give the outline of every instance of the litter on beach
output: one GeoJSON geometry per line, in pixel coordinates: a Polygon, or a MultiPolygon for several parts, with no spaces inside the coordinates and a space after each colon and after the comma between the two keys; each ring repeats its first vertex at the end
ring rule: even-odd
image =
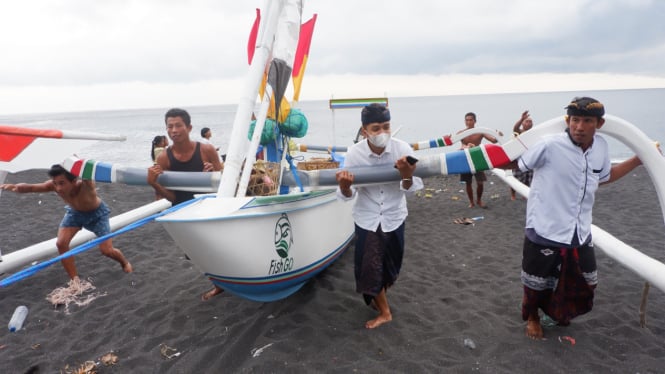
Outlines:
{"type": "Polygon", "coordinates": [[[273,343],[270,343],[260,348],[256,348],[252,349],[251,353],[254,358],[259,356],[264,350],[273,345],[273,343]]]}
{"type": "Polygon", "coordinates": [[[160,345],[160,352],[162,356],[166,359],[169,359],[180,356],[180,352],[178,352],[176,348],[171,347],[163,343],[161,344],[160,345]]]}
{"type": "Polygon", "coordinates": [[[576,340],[573,338],[569,336],[559,336],[559,341],[562,342],[565,340],[570,342],[570,344],[574,346],[576,344],[576,340]]]}
{"type": "Polygon", "coordinates": [[[477,221],[484,219],[484,216],[480,216],[471,218],[466,217],[462,217],[453,219],[453,223],[467,225],[471,224],[472,226],[477,221]]]}

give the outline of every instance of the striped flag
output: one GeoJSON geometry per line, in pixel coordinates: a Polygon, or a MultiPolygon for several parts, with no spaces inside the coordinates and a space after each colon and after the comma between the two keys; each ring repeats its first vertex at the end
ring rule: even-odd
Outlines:
{"type": "Polygon", "coordinates": [[[310,46],[315,24],[317,18],[317,14],[314,14],[310,20],[302,24],[300,29],[300,33],[293,66],[292,76],[294,88],[293,101],[299,101],[300,90],[308,58],[310,46]]]}
{"type": "Polygon", "coordinates": [[[331,110],[337,109],[360,108],[375,103],[381,104],[387,107],[388,105],[388,98],[384,97],[376,97],[372,98],[355,98],[333,99],[329,99],[329,106],[331,110]]]}
{"type": "MultiPolygon", "coordinates": [[[[311,19],[301,25],[298,42],[293,63],[293,69],[291,73],[294,91],[293,96],[293,101],[298,101],[301,89],[302,82],[307,62],[315,24],[318,14],[314,14],[311,19]]],[[[268,118],[276,119],[280,122],[284,121],[290,109],[290,105],[285,98],[280,98],[280,105],[275,105],[273,97],[271,108],[268,114],[268,118]],[[277,107],[279,108],[279,116],[277,119],[274,112],[277,107]]],[[[247,47],[248,59],[248,63],[251,64],[255,48],[260,21],[260,10],[256,8],[256,17],[249,36],[247,47]]],[[[265,76],[261,86],[260,93],[261,96],[268,77],[265,76]]]]}

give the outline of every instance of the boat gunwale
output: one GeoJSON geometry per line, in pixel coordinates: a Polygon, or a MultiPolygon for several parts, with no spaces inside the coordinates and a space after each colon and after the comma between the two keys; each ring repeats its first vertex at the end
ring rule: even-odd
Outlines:
{"type": "MultiPolygon", "coordinates": [[[[333,203],[337,201],[337,196],[328,196],[335,193],[334,189],[324,190],[311,191],[295,194],[293,200],[283,201],[268,201],[264,204],[250,205],[259,202],[257,197],[252,198],[242,206],[233,212],[224,215],[187,218],[169,218],[169,214],[157,218],[156,221],[163,223],[180,223],[218,221],[252,218],[267,216],[278,214],[295,212],[333,203]],[[309,200],[327,198],[329,199],[319,202],[315,204],[284,209],[277,208],[294,204],[309,200]],[[250,212],[251,209],[264,209],[271,206],[273,210],[254,213],[250,212]],[[322,191],[324,193],[314,193],[322,191]]],[[[196,204],[191,204],[190,209],[195,208],[196,204]]],[[[283,196],[292,196],[290,195],[280,195],[283,196]]]]}

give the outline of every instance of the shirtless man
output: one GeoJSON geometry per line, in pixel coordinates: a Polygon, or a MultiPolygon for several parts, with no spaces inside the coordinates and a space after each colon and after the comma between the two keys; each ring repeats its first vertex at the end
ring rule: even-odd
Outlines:
{"type": "MultiPolygon", "coordinates": [[[[525,110],[522,114],[519,120],[514,124],[513,129],[513,135],[518,136],[523,133],[531,129],[533,125],[533,122],[528,110],[525,110]]],[[[514,177],[527,186],[531,186],[530,185],[533,175],[533,171],[529,170],[523,172],[517,168],[512,171],[514,177]]],[[[510,187],[511,196],[511,200],[516,200],[516,191],[510,187]]]]}
{"type": "MultiPolygon", "coordinates": [[[[98,237],[111,233],[109,219],[110,210],[97,194],[94,182],[89,180],[81,180],[58,164],[52,166],[48,173],[51,179],[42,183],[32,184],[21,183],[17,184],[0,184],[0,189],[20,193],[31,193],[55,192],[67,203],[66,212],[58,229],[56,245],[60,255],[70,250],[70,243],[77,232],[84,228],[92,232],[98,237]]],[[[119,262],[124,272],[129,273],[133,271],[132,267],[121,252],[112,246],[112,239],[107,239],[99,245],[102,254],[119,262]]],[[[73,256],[61,261],[67,273],[73,281],[78,276],[73,256]]]]}
{"type": "MultiPolygon", "coordinates": [[[[479,207],[484,208],[485,206],[482,201],[482,197],[484,186],[484,181],[486,181],[486,175],[482,170],[474,174],[468,173],[460,174],[460,181],[466,183],[466,190],[469,201],[469,208],[475,207],[473,193],[472,179],[475,174],[477,191],[476,192],[477,196],[476,203],[479,207]]],[[[462,145],[462,149],[469,148],[480,145],[483,139],[485,139],[493,143],[497,143],[499,139],[487,134],[474,134],[466,137],[461,140],[462,145]]],[[[471,112],[465,114],[465,128],[457,132],[457,134],[475,127],[476,119],[475,113],[471,112]]]]}
{"type": "MultiPolygon", "coordinates": [[[[190,135],[192,128],[190,115],[187,111],[177,108],[172,108],[165,115],[165,121],[167,133],[173,144],[164,150],[157,158],[154,165],[148,169],[147,183],[154,189],[157,194],[166,198],[175,205],[194,198],[194,192],[170,190],[162,186],[157,180],[158,176],[166,170],[175,171],[204,171],[209,172],[222,170],[223,165],[213,145],[192,141],[190,135]]],[[[224,291],[216,286],[210,290],[204,293],[201,298],[205,301],[224,291]]]]}
{"type": "Polygon", "coordinates": [[[171,146],[167,147],[164,152],[160,153],[156,159],[154,165],[148,169],[147,183],[160,195],[165,197],[175,205],[194,198],[194,192],[187,191],[171,190],[164,188],[157,180],[158,176],[166,170],[175,171],[204,171],[209,172],[222,170],[223,165],[213,145],[192,141],[189,136],[192,128],[190,115],[184,109],[173,108],[166,113],[165,120],[167,133],[172,142],[171,146]]]}

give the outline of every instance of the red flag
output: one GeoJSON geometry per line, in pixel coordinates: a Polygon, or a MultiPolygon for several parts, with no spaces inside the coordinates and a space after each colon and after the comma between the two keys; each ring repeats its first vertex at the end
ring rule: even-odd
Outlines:
{"type": "Polygon", "coordinates": [[[249,37],[247,46],[248,60],[248,64],[251,64],[253,57],[256,45],[256,41],[260,22],[260,10],[258,7],[256,10],[256,18],[251,29],[249,37]]]}
{"type": "Polygon", "coordinates": [[[34,141],[35,137],[29,136],[20,136],[6,135],[0,134],[0,144],[2,144],[2,147],[0,147],[0,161],[11,162],[15,158],[22,152],[34,141]]]}
{"type": "Polygon", "coordinates": [[[37,137],[54,138],[62,138],[63,136],[62,131],[51,129],[37,129],[23,128],[0,125],[0,161],[6,162],[10,162],[25,150],[37,137]]]}
{"type": "Polygon", "coordinates": [[[293,84],[294,88],[293,101],[298,101],[303,77],[308,58],[309,50],[316,20],[318,14],[314,14],[310,20],[302,24],[301,26],[298,43],[294,60],[292,74],[293,84]]]}

